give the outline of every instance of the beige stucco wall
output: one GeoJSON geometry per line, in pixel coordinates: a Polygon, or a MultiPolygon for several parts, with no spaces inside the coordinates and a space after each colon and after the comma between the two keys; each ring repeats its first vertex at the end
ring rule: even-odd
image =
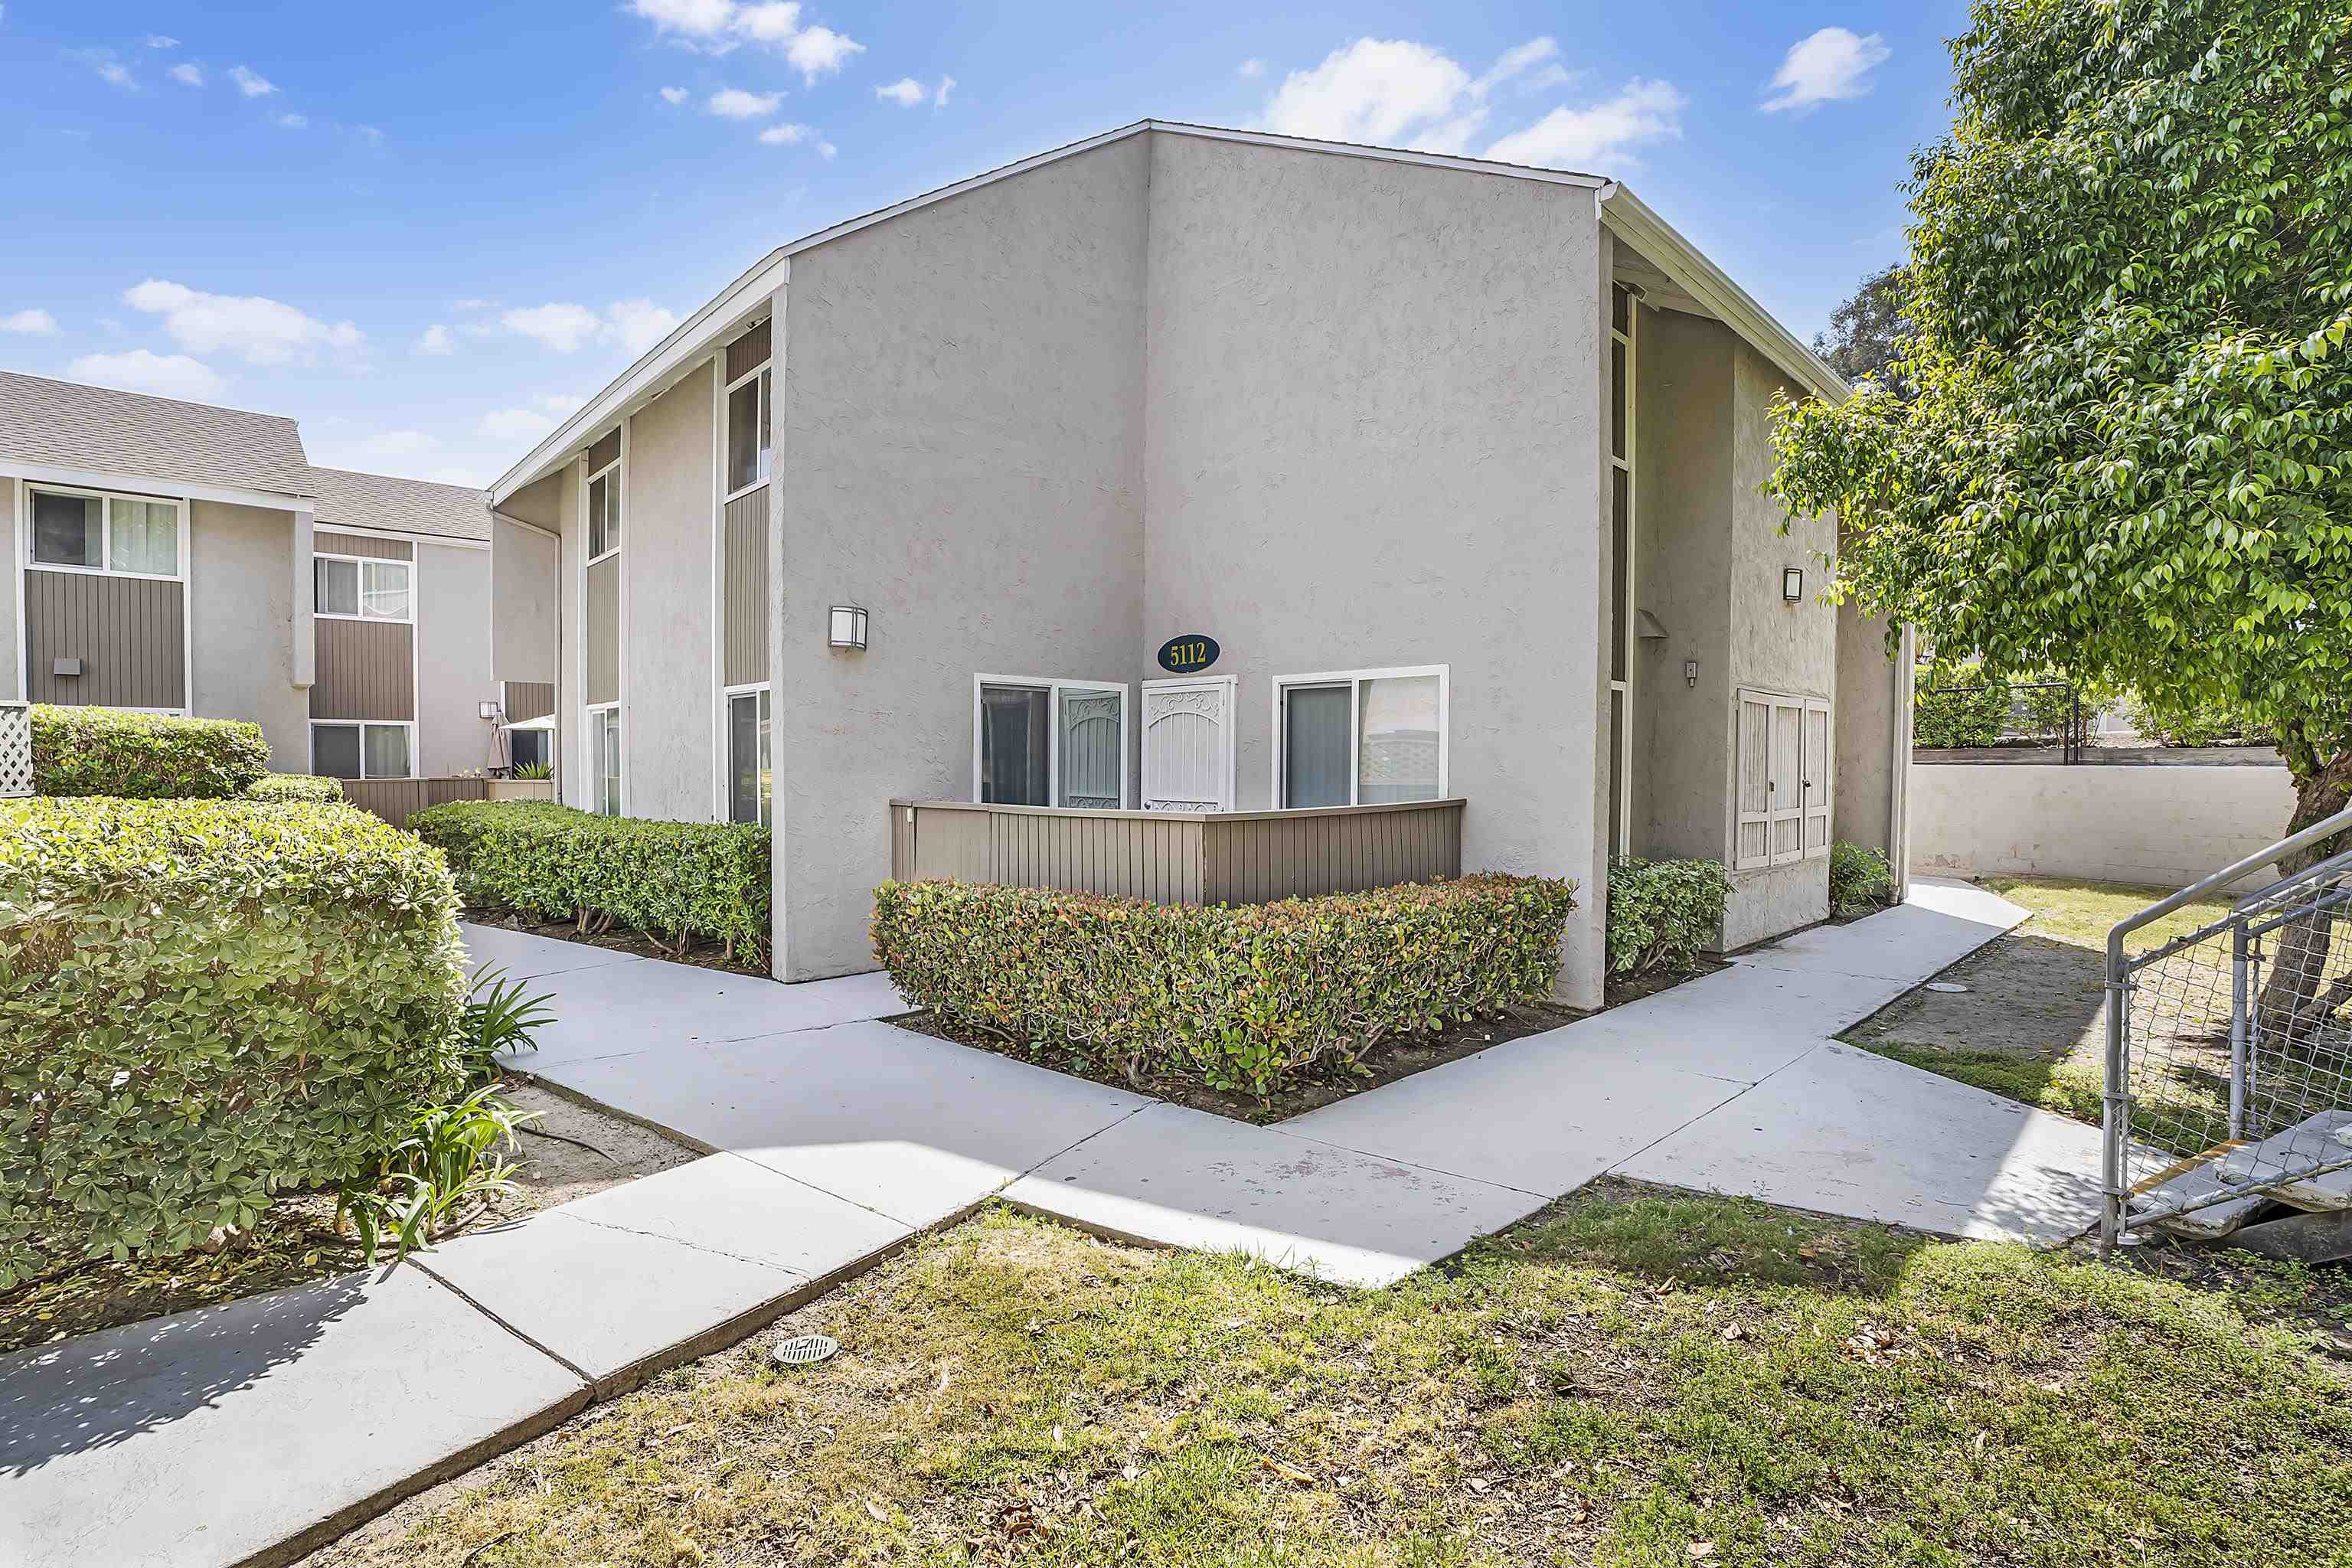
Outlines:
{"type": "Polygon", "coordinates": [[[486,768],[497,763],[493,728],[479,717],[479,704],[498,696],[491,676],[491,629],[493,623],[492,552],[486,549],[420,542],[416,545],[416,767],[420,776],[443,776],[486,768]]]}
{"type": "Polygon", "coordinates": [[[1901,672],[1888,647],[1885,622],[1865,617],[1849,605],[1838,611],[1835,731],[1837,770],[1833,823],[1835,839],[1885,851],[1895,848],[1891,823],[1895,768],[1899,765],[1898,750],[1897,726],[1906,715],[1896,700],[1901,672]]]}
{"type": "Polygon", "coordinates": [[[782,323],[771,562],[778,791],[778,973],[790,980],[870,969],[871,889],[889,872],[885,803],[893,795],[968,797],[971,777],[971,684],[973,673],[1130,677],[1139,672],[1142,542],[1139,480],[1148,138],[1135,138],[986,186],[795,256],[775,317],[782,323]],[[870,648],[845,654],[827,647],[825,613],[835,602],[870,610],[870,648]]]}
{"type": "Polygon", "coordinates": [[[555,592],[562,632],[559,634],[553,676],[557,688],[557,771],[560,797],[565,803],[583,809],[593,807],[593,783],[585,760],[585,730],[581,712],[585,675],[585,637],[582,620],[582,534],[578,494],[578,464],[574,461],[510,496],[500,509],[557,533],[555,592]]]}
{"type": "Polygon", "coordinates": [[[1127,665],[1139,675],[1161,638],[1203,631],[1223,644],[1217,672],[1239,676],[1238,806],[1271,805],[1272,682],[1282,674],[1423,664],[1450,665],[1450,792],[1465,797],[1464,868],[1574,876],[1584,887],[1563,980],[1570,996],[1598,1000],[1594,793],[1601,725],[1594,711],[1601,521],[1599,415],[1603,391],[1596,216],[1588,193],[1399,164],[1171,136],[1151,137],[1150,347],[1146,380],[1146,614],[1127,665]]]}
{"type": "Polygon", "coordinates": [[[494,681],[553,682],[558,679],[560,542],[548,534],[502,520],[493,521],[491,579],[491,675],[494,681]]]}
{"type": "Polygon", "coordinates": [[[632,418],[626,451],[623,564],[626,579],[621,630],[624,766],[630,815],[654,819],[709,821],[715,818],[714,706],[716,620],[712,612],[714,406],[711,372],[707,366],[691,373],[632,418]]]}
{"type": "MultiPolygon", "coordinates": [[[[197,716],[252,721],[261,726],[277,771],[305,771],[309,766],[308,695],[293,683],[293,514],[288,511],[199,500],[191,503],[189,574],[192,711],[197,716]]],[[[308,624],[299,629],[305,638],[313,634],[308,624]]]]}
{"type": "Polygon", "coordinates": [[[1917,872],[1949,875],[2024,874],[2102,880],[2167,889],[2186,886],[2284,837],[2294,804],[2293,785],[2284,767],[2064,765],[1930,763],[1915,766],[1910,774],[1912,868],[1917,872]]]}

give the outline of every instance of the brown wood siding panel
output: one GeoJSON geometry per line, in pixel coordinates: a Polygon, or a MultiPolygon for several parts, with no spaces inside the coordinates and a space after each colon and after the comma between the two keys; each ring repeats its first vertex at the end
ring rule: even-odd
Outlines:
{"type": "Polygon", "coordinates": [[[592,476],[619,459],[621,448],[621,434],[617,426],[614,430],[592,445],[588,449],[586,457],[586,473],[592,476]]]}
{"type": "Polygon", "coordinates": [[[430,778],[393,780],[341,781],[346,798],[354,805],[379,816],[396,827],[406,828],[408,815],[427,806],[455,800],[480,800],[488,798],[488,781],[478,778],[430,778]]]}
{"type": "Polygon", "coordinates": [[[310,709],[312,720],[412,721],[416,718],[413,625],[337,618],[314,618],[317,654],[315,684],[310,688],[310,709]]]}
{"type": "Polygon", "coordinates": [[[187,704],[184,584],[95,574],[50,572],[26,568],[23,574],[27,647],[27,697],[36,703],[177,709],[187,704]],[[82,674],[60,677],[53,672],[58,658],[80,658],[82,674]]]}
{"type": "Polygon", "coordinates": [[[548,682],[507,681],[503,683],[504,693],[503,701],[508,722],[517,722],[553,714],[555,708],[555,685],[548,682]]]}
{"type": "Polygon", "coordinates": [[[585,647],[586,650],[585,701],[592,705],[619,700],[619,558],[610,557],[586,568],[585,647]]]}
{"type": "Polygon", "coordinates": [[[763,321],[729,345],[726,352],[725,380],[730,384],[767,362],[771,356],[771,322],[763,321]]]}
{"type": "Polygon", "coordinates": [[[724,678],[727,686],[751,685],[769,679],[769,490],[763,486],[727,503],[725,514],[723,577],[724,678]]]}
{"type": "Polygon", "coordinates": [[[331,532],[321,530],[313,532],[313,554],[341,555],[405,561],[414,560],[414,546],[411,542],[331,532]]]}

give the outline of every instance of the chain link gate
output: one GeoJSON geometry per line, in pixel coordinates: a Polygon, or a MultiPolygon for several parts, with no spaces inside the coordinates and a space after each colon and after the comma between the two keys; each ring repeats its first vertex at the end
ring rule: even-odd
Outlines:
{"type": "Polygon", "coordinates": [[[2108,1247],[2149,1225],[2202,1239],[2225,1236],[2273,1199],[2312,1211],[2352,1208],[2352,923],[2336,930],[2352,912],[2352,850],[2336,855],[2240,898],[2226,916],[2131,954],[2126,939],[2200,898],[2352,828],[2348,809],[2174,894],[2116,926],[2107,940],[2107,1051],[2105,1090],[2102,1240],[2108,1247]]]}

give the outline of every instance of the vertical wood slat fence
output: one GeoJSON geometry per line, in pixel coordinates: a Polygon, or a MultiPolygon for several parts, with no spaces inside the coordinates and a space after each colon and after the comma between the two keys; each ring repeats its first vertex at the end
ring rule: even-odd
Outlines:
{"type": "Polygon", "coordinates": [[[483,800],[490,797],[488,779],[447,777],[444,778],[354,780],[341,781],[345,797],[352,805],[381,817],[394,826],[405,828],[408,815],[427,806],[457,800],[483,800]]]}
{"type": "Polygon", "coordinates": [[[895,800],[889,804],[893,879],[900,880],[944,879],[1081,891],[1164,903],[1249,905],[1298,896],[1362,889],[1460,876],[1462,798],[1426,802],[1287,811],[1192,815],[1120,810],[1087,810],[895,800]]]}

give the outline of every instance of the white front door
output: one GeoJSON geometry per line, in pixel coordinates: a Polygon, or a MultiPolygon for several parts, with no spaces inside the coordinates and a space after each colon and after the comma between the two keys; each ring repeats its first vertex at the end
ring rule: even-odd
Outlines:
{"type": "Polygon", "coordinates": [[[1142,684],[1142,805],[1145,810],[1211,813],[1234,809],[1234,746],[1235,677],[1220,676],[1148,680],[1142,684]]]}

